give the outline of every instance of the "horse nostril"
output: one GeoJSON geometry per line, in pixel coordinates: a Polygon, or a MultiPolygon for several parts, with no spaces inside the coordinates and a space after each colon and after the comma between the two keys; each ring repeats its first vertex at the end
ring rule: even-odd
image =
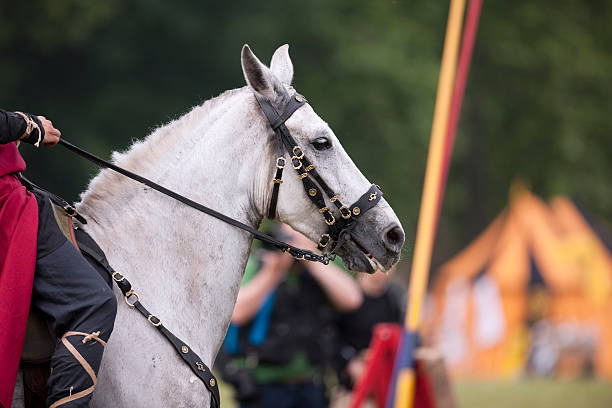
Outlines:
{"type": "Polygon", "coordinates": [[[404,233],[400,226],[395,225],[388,230],[384,236],[384,241],[388,249],[392,250],[399,251],[404,242],[404,233]]]}

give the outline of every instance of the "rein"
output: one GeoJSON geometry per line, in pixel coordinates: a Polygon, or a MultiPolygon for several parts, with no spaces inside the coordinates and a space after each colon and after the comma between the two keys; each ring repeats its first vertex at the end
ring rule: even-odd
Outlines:
{"type": "Polygon", "coordinates": [[[283,251],[288,253],[297,259],[318,262],[320,262],[326,265],[336,257],[327,254],[319,255],[307,250],[298,248],[265,234],[250,226],[203,205],[164,187],[146,178],[136,174],[98,157],[82,149],[61,138],[58,143],[102,168],[108,168],[164,194],[188,206],[250,233],[257,239],[261,241],[266,242],[283,251]]]}

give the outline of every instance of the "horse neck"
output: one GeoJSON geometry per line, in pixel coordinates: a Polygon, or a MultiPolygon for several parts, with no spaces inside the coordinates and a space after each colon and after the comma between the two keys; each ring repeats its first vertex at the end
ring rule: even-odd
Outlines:
{"type": "MultiPolygon", "coordinates": [[[[127,178],[105,170],[92,180],[77,209],[90,221],[85,227],[106,253],[113,267],[128,276],[143,299],[154,299],[156,310],[163,310],[166,321],[175,320],[173,328],[189,322],[184,328],[187,333],[191,328],[204,328],[210,333],[218,333],[217,347],[227,327],[250,247],[251,235],[237,228],[199,212],[127,178]],[[215,311],[212,318],[201,309],[208,308],[215,311]]],[[[253,96],[245,89],[225,94],[196,108],[185,116],[157,130],[143,141],[135,144],[125,153],[112,156],[115,163],[205,205],[254,227],[261,221],[268,182],[271,177],[272,151],[262,140],[265,123],[253,110],[253,96]]],[[[199,348],[215,353],[218,348],[202,343],[199,348]]]]}

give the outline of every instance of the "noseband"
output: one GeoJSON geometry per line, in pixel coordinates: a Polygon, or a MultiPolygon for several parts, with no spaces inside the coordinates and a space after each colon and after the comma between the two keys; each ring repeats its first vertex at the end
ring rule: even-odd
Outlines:
{"type": "Polygon", "coordinates": [[[336,250],[349,240],[353,229],[362,215],[375,206],[381,199],[383,194],[379,187],[374,184],[354,203],[349,207],[343,205],[338,194],[331,189],[318,173],[315,167],[305,155],[303,150],[295,141],[285,124],[295,111],[307,103],[306,98],[297,93],[293,94],[280,114],[263,95],[253,92],[263,112],[276,136],[278,148],[278,155],[276,161],[276,173],[274,179],[271,200],[268,211],[268,218],[272,219],[276,218],[276,210],[279,191],[286,162],[285,151],[290,154],[290,161],[303,185],[306,195],[322,215],[328,227],[327,232],[322,235],[318,242],[318,250],[327,251],[325,255],[330,259],[334,259],[336,250]],[[334,204],[338,210],[339,216],[335,216],[326,203],[322,191],[326,194],[330,202],[334,204]]]}

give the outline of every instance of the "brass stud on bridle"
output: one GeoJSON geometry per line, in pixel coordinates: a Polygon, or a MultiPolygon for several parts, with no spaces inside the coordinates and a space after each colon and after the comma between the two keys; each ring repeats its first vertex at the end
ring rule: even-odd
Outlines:
{"type": "Polygon", "coordinates": [[[353,215],[357,216],[359,215],[361,211],[359,207],[354,207],[352,211],[353,213],[353,215]]]}
{"type": "Polygon", "coordinates": [[[183,346],[181,347],[181,351],[183,354],[187,354],[189,350],[187,346],[183,346]]]}
{"type": "Polygon", "coordinates": [[[312,197],[316,196],[317,192],[317,190],[313,188],[310,188],[308,192],[310,196],[314,196],[312,197]]]}

